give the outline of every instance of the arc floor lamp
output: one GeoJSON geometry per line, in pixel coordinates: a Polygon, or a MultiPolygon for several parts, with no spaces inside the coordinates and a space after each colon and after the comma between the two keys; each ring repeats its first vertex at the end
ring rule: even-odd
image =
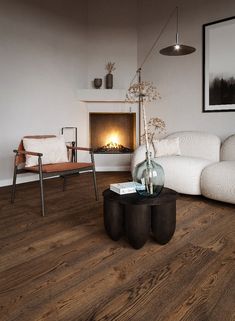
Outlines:
{"type": "MultiPolygon", "coordinates": [[[[137,76],[139,85],[142,81],[141,73],[144,65],[149,58],[162,36],[169,23],[171,19],[175,16],[176,22],[176,40],[174,44],[160,50],[160,54],[168,56],[181,56],[190,54],[196,51],[197,50],[193,47],[179,43],[179,10],[176,6],[170,14],[166,22],[162,27],[159,33],[155,39],[153,43],[143,60],[136,72],[136,73],[131,83],[131,86],[137,76]]],[[[139,101],[138,99],[139,107],[139,138],[140,140],[141,120],[141,97],[139,94],[139,101]]]]}

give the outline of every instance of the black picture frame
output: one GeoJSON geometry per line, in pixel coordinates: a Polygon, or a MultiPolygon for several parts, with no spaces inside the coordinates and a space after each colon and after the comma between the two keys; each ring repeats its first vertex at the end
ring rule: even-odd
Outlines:
{"type": "Polygon", "coordinates": [[[234,60],[235,52],[235,43],[234,39],[235,31],[235,16],[230,17],[205,24],[202,25],[203,31],[203,107],[202,112],[235,112],[235,58],[234,60]]]}

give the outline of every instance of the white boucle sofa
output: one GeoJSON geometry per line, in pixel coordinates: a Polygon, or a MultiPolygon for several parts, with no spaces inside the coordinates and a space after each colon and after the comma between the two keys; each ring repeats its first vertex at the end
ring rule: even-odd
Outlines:
{"type": "Polygon", "coordinates": [[[230,135],[222,144],[221,149],[221,153],[220,157],[221,161],[216,163],[211,164],[203,169],[201,176],[201,189],[202,195],[212,199],[231,203],[235,205],[235,135],[230,135]]]}
{"type": "MultiPolygon", "coordinates": [[[[165,175],[165,187],[171,188],[180,193],[195,195],[202,195],[214,199],[229,202],[235,204],[235,196],[234,192],[235,184],[235,180],[230,183],[224,182],[224,178],[223,175],[218,175],[217,187],[218,186],[222,187],[218,190],[214,185],[215,174],[217,166],[221,167],[220,157],[221,139],[215,135],[201,132],[191,131],[183,131],[166,136],[167,139],[179,137],[179,142],[181,154],[177,156],[161,156],[154,159],[163,167],[165,175]],[[224,196],[229,188],[230,192],[230,196],[224,196]]],[[[228,165],[223,167],[224,170],[227,176],[234,178],[235,172],[235,161],[230,160],[231,156],[235,160],[234,149],[231,153],[227,151],[231,146],[225,142],[228,147],[223,146],[222,157],[223,161],[232,161],[228,165]],[[229,155],[228,157],[224,155],[229,155]]],[[[132,158],[131,170],[133,174],[136,165],[145,159],[145,145],[140,145],[135,151],[132,158]]],[[[154,150],[152,145],[151,148],[151,152],[154,156],[154,150]]]]}

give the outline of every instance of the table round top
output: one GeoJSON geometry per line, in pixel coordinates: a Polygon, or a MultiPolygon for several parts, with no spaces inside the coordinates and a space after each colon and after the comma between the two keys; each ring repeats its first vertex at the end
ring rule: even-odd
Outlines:
{"type": "Polygon", "coordinates": [[[109,200],[118,202],[121,204],[125,204],[154,205],[158,205],[169,202],[170,201],[175,201],[177,196],[177,192],[171,189],[167,188],[163,188],[161,192],[158,196],[150,197],[145,197],[141,196],[137,193],[135,193],[120,195],[119,194],[114,192],[109,189],[104,190],[103,193],[104,198],[109,200]]]}

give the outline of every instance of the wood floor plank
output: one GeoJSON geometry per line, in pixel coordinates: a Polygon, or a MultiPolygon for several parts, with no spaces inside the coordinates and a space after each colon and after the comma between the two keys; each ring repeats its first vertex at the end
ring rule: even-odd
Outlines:
{"type": "MultiPolygon", "coordinates": [[[[165,298],[168,302],[165,308],[161,309],[161,311],[156,311],[156,307],[153,305],[153,301],[150,302],[150,306],[146,306],[146,310],[145,317],[151,317],[154,312],[158,312],[158,321],[184,321],[213,320],[212,312],[221,296],[221,288],[226,287],[230,280],[230,279],[234,272],[234,258],[233,251],[231,250],[227,252],[214,253],[213,257],[208,262],[192,275],[188,282],[184,282],[183,290],[176,296],[171,287],[170,291],[168,291],[168,300],[165,298]],[[170,300],[170,296],[175,299],[170,300]]],[[[161,301],[163,306],[162,298],[164,298],[164,291],[161,295],[161,301]]],[[[233,307],[230,306],[231,310],[230,312],[232,312],[233,307]]],[[[179,275],[175,277],[178,279],[179,275]]]]}
{"type": "Polygon", "coordinates": [[[178,291],[177,284],[183,277],[185,282],[191,279],[191,273],[195,272],[201,268],[205,262],[210,261],[213,256],[212,252],[188,244],[183,248],[171,255],[173,261],[168,261],[168,265],[163,260],[163,264],[159,263],[151,266],[140,276],[139,275],[127,285],[125,287],[111,302],[107,302],[101,310],[95,311],[95,320],[143,320],[154,319],[154,317],[160,315],[160,311],[159,306],[160,300],[156,299],[160,296],[164,300],[165,300],[163,291],[166,290],[167,299],[170,300],[169,291],[167,288],[168,284],[172,285],[170,291],[178,291]],[[145,310],[150,302],[155,305],[155,310],[151,311],[145,310]],[[187,268],[190,261],[192,265],[190,270],[187,268]]]}
{"type": "Polygon", "coordinates": [[[233,274],[230,279],[226,282],[226,286],[223,286],[224,290],[219,292],[221,295],[211,314],[211,320],[216,321],[221,321],[219,320],[228,321],[234,321],[235,319],[235,311],[234,307],[235,295],[235,270],[234,268],[233,273],[233,274]]]}
{"type": "Polygon", "coordinates": [[[234,321],[235,311],[233,303],[235,299],[234,260],[235,236],[235,206],[206,199],[200,196],[179,195],[177,202],[177,226],[175,234],[171,242],[163,246],[156,244],[151,237],[142,249],[132,250],[125,237],[116,242],[109,239],[105,232],[103,224],[102,191],[112,183],[130,180],[130,173],[98,173],[99,201],[95,201],[91,177],[89,173],[69,178],[66,192],[62,192],[60,179],[47,180],[45,188],[47,215],[42,217],[40,211],[40,199],[38,181],[17,186],[16,201],[14,205],[9,203],[10,187],[0,188],[0,321],[7,321],[127,321],[234,321]]]}

